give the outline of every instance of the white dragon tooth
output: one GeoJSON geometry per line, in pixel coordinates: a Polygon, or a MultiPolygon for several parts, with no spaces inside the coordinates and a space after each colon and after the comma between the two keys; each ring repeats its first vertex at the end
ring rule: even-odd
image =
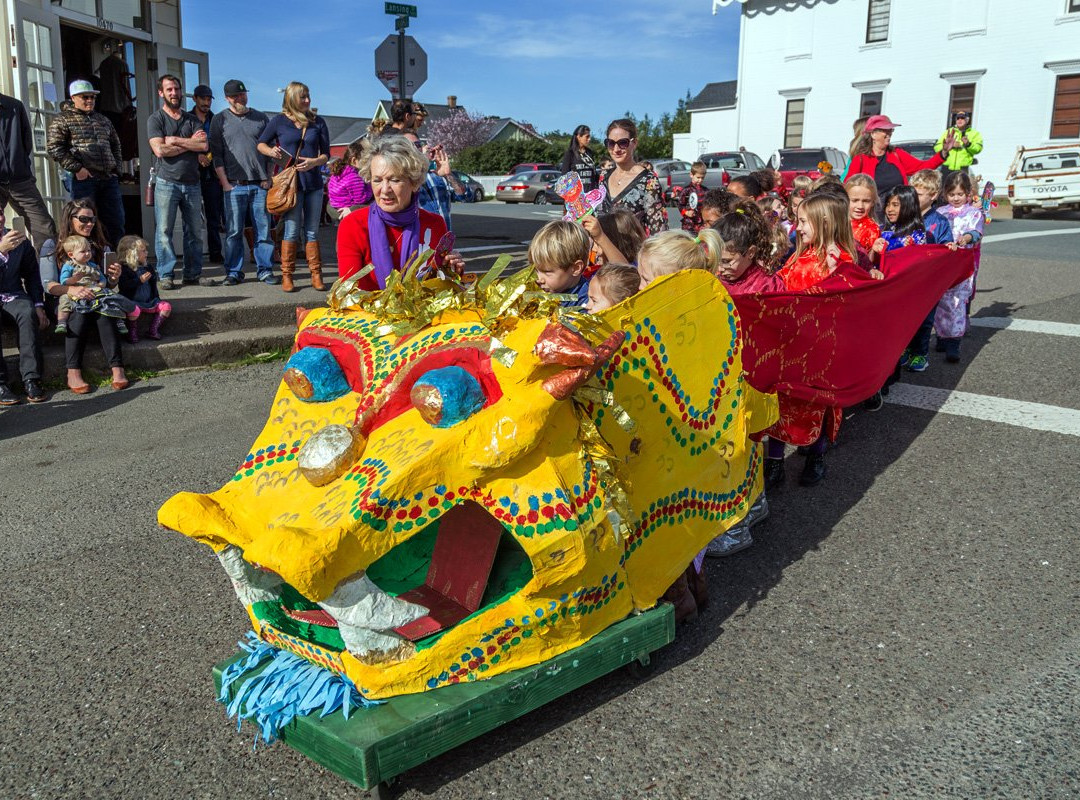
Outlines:
{"type": "Polygon", "coordinates": [[[318,604],[338,622],[340,632],[349,651],[357,656],[396,649],[405,641],[390,631],[394,629],[427,615],[428,609],[420,605],[392,597],[377,586],[365,575],[361,574],[341,582],[330,596],[318,604]]]}
{"type": "Polygon", "coordinates": [[[216,555],[229,577],[238,598],[245,607],[254,603],[276,600],[279,596],[278,588],[283,581],[280,576],[256,568],[244,559],[240,548],[230,545],[216,555]]]}

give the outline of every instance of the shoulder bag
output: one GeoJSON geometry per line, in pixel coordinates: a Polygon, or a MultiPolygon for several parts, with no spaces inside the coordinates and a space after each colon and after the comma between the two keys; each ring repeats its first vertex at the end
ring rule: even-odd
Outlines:
{"type": "Polygon", "coordinates": [[[273,177],[271,187],[267,193],[266,203],[268,212],[275,215],[279,215],[289,212],[296,204],[299,179],[295,163],[300,154],[309,125],[304,127],[295,155],[291,157],[285,168],[281,170],[273,177]]]}

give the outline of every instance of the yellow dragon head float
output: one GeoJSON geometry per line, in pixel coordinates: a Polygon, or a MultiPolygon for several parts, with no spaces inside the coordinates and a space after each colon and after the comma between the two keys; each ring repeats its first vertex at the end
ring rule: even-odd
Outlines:
{"type": "Polygon", "coordinates": [[[698,270],[660,279],[630,300],[592,317],[561,309],[557,298],[538,291],[529,269],[499,281],[499,265],[470,287],[394,275],[381,292],[362,292],[350,280],[336,283],[327,306],[304,316],[266,424],[231,480],[213,494],[178,493],[159,510],[159,523],[211,546],[226,570],[259,638],[347,677],[365,697],[379,699],[482,678],[541,662],[581,644],[632,612],[651,607],[706,543],[743,517],[761,490],[761,449],[747,438],[775,421],[776,398],[752,390],[741,373],[739,317],[718,280],[698,270]]]}

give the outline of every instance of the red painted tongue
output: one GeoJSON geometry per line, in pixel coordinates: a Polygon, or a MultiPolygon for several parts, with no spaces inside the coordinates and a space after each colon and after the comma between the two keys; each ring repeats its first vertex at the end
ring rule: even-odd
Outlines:
{"type": "Polygon", "coordinates": [[[289,609],[283,607],[283,609],[288,616],[293,619],[300,622],[328,627],[337,628],[339,623],[328,613],[321,609],[299,610],[289,609]]]}

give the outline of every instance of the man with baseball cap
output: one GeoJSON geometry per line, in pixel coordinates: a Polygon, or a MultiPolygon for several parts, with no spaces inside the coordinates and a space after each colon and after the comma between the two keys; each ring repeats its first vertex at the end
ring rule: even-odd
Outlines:
{"type": "Polygon", "coordinates": [[[962,110],[954,113],[953,124],[941,136],[934,147],[936,152],[942,151],[945,140],[951,134],[959,144],[947,154],[942,170],[946,178],[950,172],[962,171],[966,173],[974,160],[974,156],[981,152],[983,148],[983,139],[982,134],[970,127],[970,113],[962,110]]]}
{"type": "Polygon", "coordinates": [[[124,234],[125,218],[118,178],[122,158],[120,140],[110,120],[95,109],[98,92],[88,80],[74,80],[69,85],[71,106],[63,109],[49,127],[46,148],[49,156],[62,168],[72,173],[72,199],[91,198],[94,202],[108,241],[114,249],[124,234]]]}
{"type": "MultiPolygon", "coordinates": [[[[210,263],[222,263],[222,233],[224,225],[224,200],[221,187],[212,164],[212,152],[198,153],[200,183],[206,226],[206,237],[210,263]]],[[[213,98],[212,89],[206,85],[197,85],[193,92],[194,104],[191,112],[199,121],[208,138],[214,113],[211,109],[213,98]]]]}
{"type": "Polygon", "coordinates": [[[279,285],[280,279],[272,272],[273,245],[270,232],[270,218],[266,208],[266,194],[270,186],[267,159],[257,149],[259,139],[269,120],[266,114],[248,107],[248,95],[245,83],[233,78],[225,83],[224,88],[228,108],[213,117],[210,128],[210,145],[216,176],[224,192],[227,230],[224,252],[227,285],[236,285],[244,280],[244,232],[249,216],[253,221],[256,242],[253,251],[258,279],[270,285],[279,285]]]}

